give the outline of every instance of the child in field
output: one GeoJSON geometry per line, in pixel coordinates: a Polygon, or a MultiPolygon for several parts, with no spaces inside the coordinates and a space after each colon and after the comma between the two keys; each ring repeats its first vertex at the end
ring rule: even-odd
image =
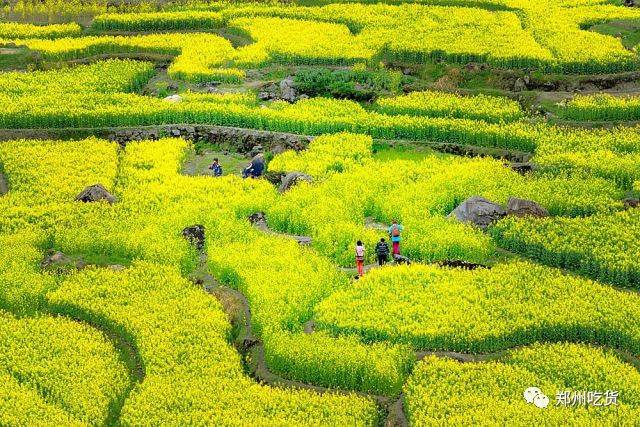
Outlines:
{"type": "Polygon", "coordinates": [[[389,252],[389,247],[384,238],[380,238],[382,239],[376,244],[375,251],[377,256],[378,264],[381,266],[385,264],[388,260],[389,252]]]}
{"type": "Polygon", "coordinates": [[[393,248],[393,255],[400,255],[400,248],[401,234],[403,230],[403,226],[394,219],[391,225],[388,230],[389,235],[391,239],[393,248]]]}
{"type": "Polygon", "coordinates": [[[223,172],[221,165],[219,164],[219,160],[218,158],[214,158],[212,163],[209,167],[213,172],[214,177],[218,177],[222,176],[223,172]]]}
{"type": "Polygon", "coordinates": [[[364,272],[365,249],[364,245],[361,241],[357,241],[355,252],[356,261],[358,272],[358,277],[362,277],[364,272]]]}

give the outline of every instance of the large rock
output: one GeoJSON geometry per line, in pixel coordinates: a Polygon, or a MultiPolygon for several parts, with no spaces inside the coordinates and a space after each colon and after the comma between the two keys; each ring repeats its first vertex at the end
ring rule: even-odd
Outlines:
{"type": "Polygon", "coordinates": [[[43,270],[55,273],[63,273],[71,270],[84,268],[86,264],[82,258],[72,258],[59,251],[50,251],[41,262],[41,267],[43,270]]]}
{"type": "Polygon", "coordinates": [[[265,101],[272,100],[277,98],[277,94],[275,93],[276,92],[263,90],[258,93],[258,99],[261,101],[265,101]]]}
{"type": "Polygon", "coordinates": [[[450,218],[455,218],[462,222],[471,223],[483,229],[487,228],[491,224],[504,217],[506,214],[505,210],[499,205],[479,196],[474,196],[463,202],[447,216],[450,218]]]}
{"type": "Polygon", "coordinates": [[[524,78],[517,78],[515,82],[513,87],[513,91],[515,92],[519,92],[527,90],[527,84],[524,78]]]}
{"type": "Polygon", "coordinates": [[[297,91],[294,86],[294,80],[293,76],[288,76],[280,82],[279,86],[280,92],[280,98],[285,101],[292,103],[297,100],[297,91]]]}
{"type": "Polygon", "coordinates": [[[183,237],[188,241],[200,251],[204,250],[205,244],[205,226],[197,224],[192,226],[186,227],[182,232],[183,237]]]}
{"type": "Polygon", "coordinates": [[[113,195],[109,193],[103,185],[99,184],[95,184],[84,189],[76,198],[77,201],[81,201],[87,203],[91,202],[106,201],[109,203],[114,203],[117,199],[113,195]]]}
{"type": "Polygon", "coordinates": [[[274,172],[268,171],[263,174],[263,178],[272,184],[279,187],[282,183],[282,181],[286,175],[286,173],[280,172],[274,172]]]}
{"type": "Polygon", "coordinates": [[[521,217],[527,216],[540,217],[545,217],[549,216],[549,212],[544,208],[535,202],[529,200],[512,197],[508,200],[507,209],[507,215],[521,217]]]}
{"type": "Polygon", "coordinates": [[[8,181],[2,173],[0,171],[0,196],[1,196],[8,193],[9,189],[8,185],[8,181]]]}
{"type": "Polygon", "coordinates": [[[283,193],[289,190],[289,189],[303,181],[310,183],[313,183],[313,178],[306,174],[299,172],[289,172],[282,180],[282,182],[279,188],[279,192],[283,193]]]}

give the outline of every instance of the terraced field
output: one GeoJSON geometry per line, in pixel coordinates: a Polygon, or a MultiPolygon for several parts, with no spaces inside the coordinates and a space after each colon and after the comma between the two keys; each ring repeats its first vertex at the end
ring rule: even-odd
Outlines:
{"type": "Polygon", "coordinates": [[[30,1],[2,2],[0,13],[0,315],[0,425],[235,425],[423,426],[440,425],[636,425],[640,416],[640,113],[640,59],[632,41],[639,38],[640,9],[605,0],[455,0],[437,1],[246,3],[167,2],[133,3],[30,1]],[[393,238],[393,220],[402,224],[400,256],[379,267],[374,249],[381,238],[393,238]],[[241,177],[244,167],[263,158],[267,172],[254,179],[241,177]],[[364,276],[356,275],[356,241],[364,242],[364,276]],[[221,177],[209,165],[219,158],[221,177]]]}

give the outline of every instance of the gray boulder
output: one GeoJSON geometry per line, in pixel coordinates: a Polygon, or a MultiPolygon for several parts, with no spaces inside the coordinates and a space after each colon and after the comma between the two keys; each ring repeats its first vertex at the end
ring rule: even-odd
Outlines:
{"type": "Polygon", "coordinates": [[[258,144],[253,146],[249,154],[252,157],[254,157],[258,155],[259,154],[264,153],[264,148],[262,145],[258,144]]]}
{"type": "Polygon", "coordinates": [[[538,217],[545,217],[549,216],[549,212],[544,208],[535,202],[529,200],[512,197],[508,199],[507,210],[507,215],[519,217],[529,216],[538,217]]]}
{"type": "Polygon", "coordinates": [[[1,196],[8,193],[9,189],[8,185],[8,181],[2,173],[0,171],[0,196],[1,196]]]}
{"type": "Polygon", "coordinates": [[[513,87],[513,91],[515,92],[519,92],[527,90],[527,85],[524,78],[518,78],[515,82],[513,87]]]}
{"type": "Polygon", "coordinates": [[[280,92],[279,84],[271,82],[263,85],[259,88],[258,96],[259,100],[264,101],[276,100],[280,98],[279,94],[280,92]]]}
{"type": "Polygon", "coordinates": [[[455,218],[460,221],[473,224],[483,229],[485,229],[491,224],[504,217],[506,214],[505,210],[499,205],[479,196],[474,196],[464,201],[448,215],[448,218],[455,218]]]}
{"type": "Polygon", "coordinates": [[[110,194],[102,184],[96,184],[90,186],[86,188],[76,197],[75,201],[81,201],[86,203],[102,201],[106,201],[109,203],[114,203],[117,199],[111,194],[110,194]]]}
{"type": "Polygon", "coordinates": [[[86,264],[82,258],[72,258],[59,251],[50,251],[41,262],[41,266],[42,270],[57,273],[61,273],[72,270],[85,268],[86,264]]]}
{"type": "Polygon", "coordinates": [[[303,181],[305,181],[309,183],[313,183],[313,178],[306,174],[299,172],[289,172],[283,179],[282,177],[282,182],[278,190],[281,194],[289,190],[289,189],[303,181]]]}
{"type": "Polygon", "coordinates": [[[266,101],[275,99],[276,98],[276,94],[274,92],[264,91],[260,91],[258,94],[258,99],[262,101],[266,101]]]}
{"type": "Polygon", "coordinates": [[[292,103],[297,100],[297,91],[294,86],[294,80],[293,76],[288,76],[279,83],[280,94],[280,98],[285,101],[292,103]]]}
{"type": "Polygon", "coordinates": [[[270,150],[273,155],[276,155],[284,153],[286,150],[286,148],[281,144],[276,143],[270,150]]]}
{"type": "Polygon", "coordinates": [[[280,186],[284,177],[286,176],[286,173],[278,172],[274,172],[268,171],[263,174],[263,178],[272,184],[276,186],[280,186]]]}

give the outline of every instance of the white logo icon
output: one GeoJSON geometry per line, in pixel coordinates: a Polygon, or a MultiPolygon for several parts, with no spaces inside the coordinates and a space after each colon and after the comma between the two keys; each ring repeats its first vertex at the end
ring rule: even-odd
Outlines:
{"type": "Polygon", "coordinates": [[[536,387],[529,387],[524,391],[524,395],[525,401],[529,404],[533,404],[539,408],[546,408],[551,400],[545,395],[544,395],[540,389],[536,387]]]}

